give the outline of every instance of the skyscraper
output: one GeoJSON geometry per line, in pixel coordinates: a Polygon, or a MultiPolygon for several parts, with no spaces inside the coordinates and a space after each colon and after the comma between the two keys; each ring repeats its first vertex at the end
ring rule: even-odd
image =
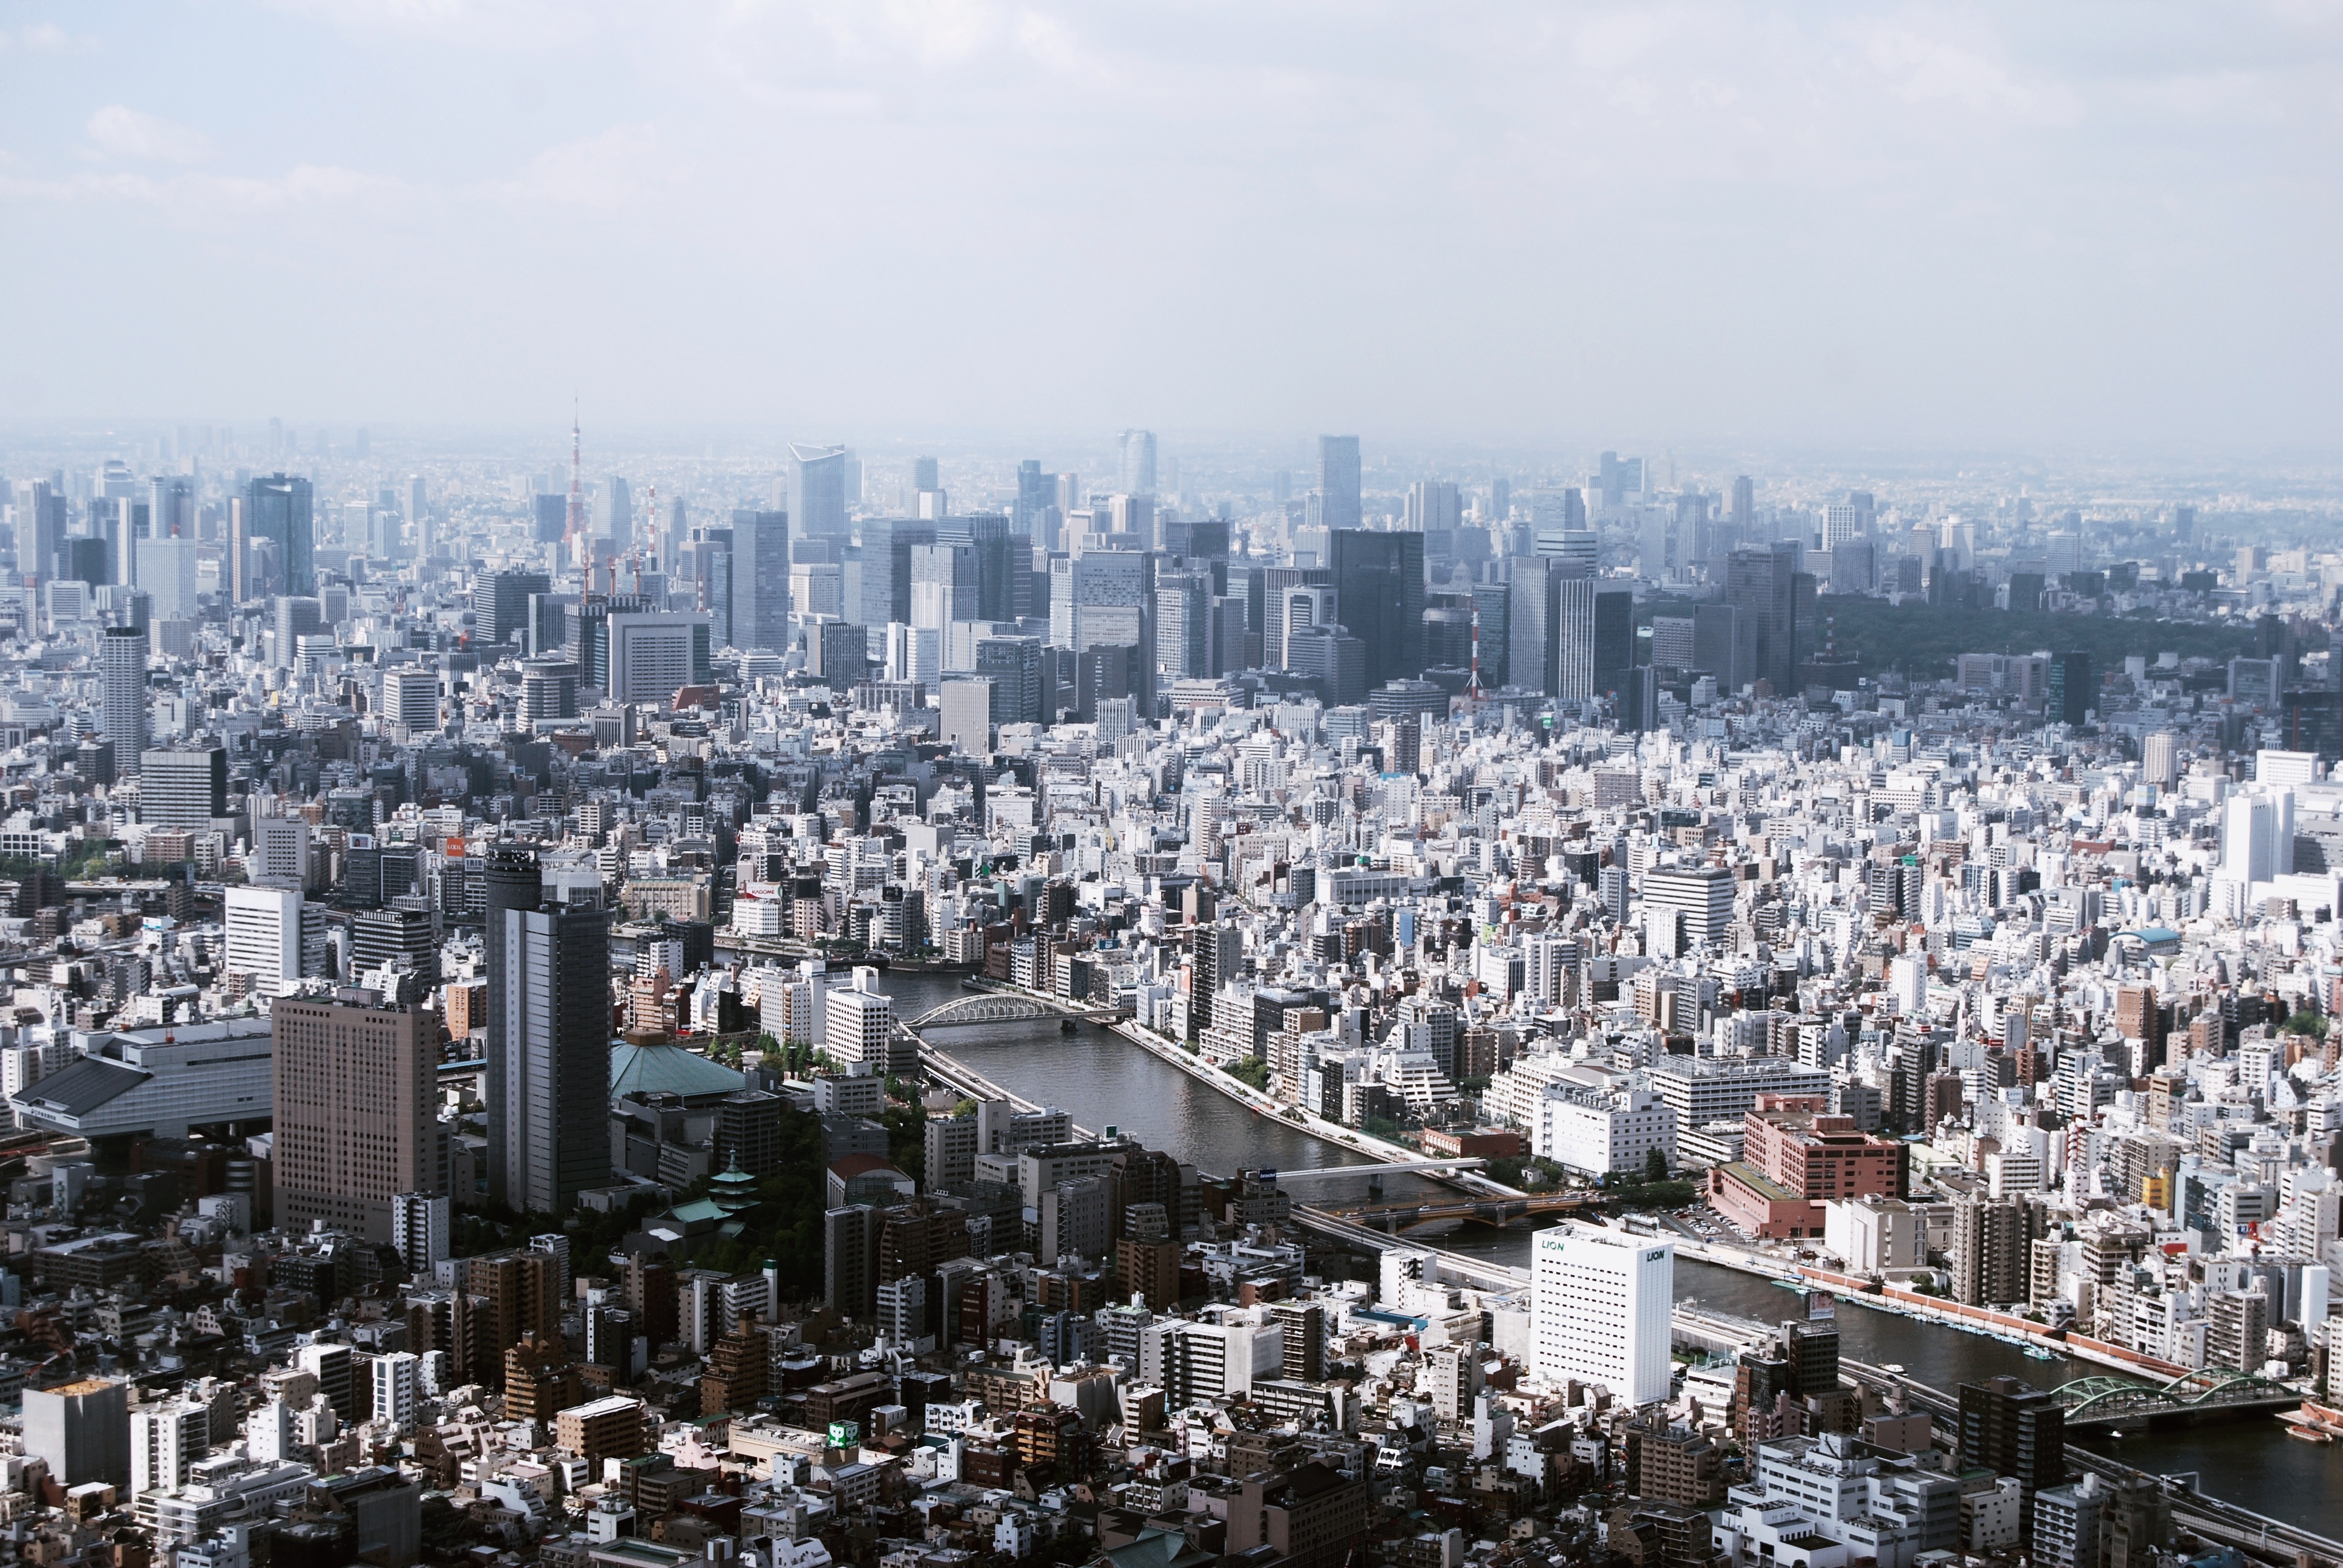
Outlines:
{"type": "Polygon", "coordinates": [[[731,643],[739,648],[781,650],[789,646],[789,515],[786,511],[739,509],[732,513],[729,583],[731,643]]]}
{"type": "Polygon", "coordinates": [[[2077,649],[2052,658],[2048,673],[2048,698],[2046,714],[2047,720],[2077,727],[2085,723],[2097,696],[2092,678],[2091,655],[2086,650],[2077,649]]]}
{"type": "MultiPolygon", "coordinates": [[[[244,536],[247,549],[265,540],[274,542],[274,571],[285,595],[306,596],[315,593],[313,499],[310,480],[280,473],[250,480],[245,498],[244,536]]],[[[238,599],[251,596],[239,591],[238,599]]]]}
{"type": "Polygon", "coordinates": [[[147,737],[147,700],[146,670],[148,643],[147,631],[135,626],[106,627],[102,638],[100,661],[103,687],[99,733],[114,744],[117,771],[137,771],[147,737]]]}
{"type": "Polygon", "coordinates": [[[487,1001],[486,1098],[493,1111],[487,1121],[488,1169],[490,1198],[498,1201],[511,1201],[506,1184],[510,1163],[507,1119],[493,1112],[507,1101],[506,993],[510,966],[508,960],[506,916],[514,911],[536,911],[543,902],[542,870],[535,850],[498,845],[487,855],[484,892],[487,1001]]]}
{"type": "Polygon", "coordinates": [[[2001,1376],[1961,1385],[1958,1391],[1958,1464],[1963,1468],[1980,1468],[2019,1480],[2022,1512],[2029,1522],[2035,1493],[2058,1486],[2065,1479],[2064,1411],[2054,1393],[2035,1389],[2013,1377],[2001,1376]]]}
{"type": "MultiPolygon", "coordinates": [[[[1323,499],[1323,521],[1330,529],[1357,529],[1362,524],[1361,460],[1359,438],[1355,436],[1320,436],[1320,489],[1323,499]]],[[[1373,679],[1387,678],[1370,674],[1373,679]]]]}
{"type": "Polygon", "coordinates": [[[1120,437],[1120,487],[1127,495],[1151,497],[1157,493],[1157,447],[1155,434],[1146,430],[1126,429],[1120,437]]]}
{"type": "Polygon", "coordinates": [[[1055,505],[1055,486],[1053,477],[1044,473],[1039,460],[1028,459],[1020,463],[1017,502],[1012,516],[1011,533],[1021,539],[1029,540],[1041,531],[1045,512],[1055,505]]]}
{"type": "Polygon", "coordinates": [[[1614,1230],[1567,1222],[1537,1233],[1534,1240],[1532,1347],[1534,1371],[1552,1382],[1573,1378],[1606,1385],[1614,1399],[1634,1407],[1665,1400],[1669,1392],[1674,1251],[1672,1243],[1614,1230]]]}
{"type": "Polygon", "coordinates": [[[610,1021],[608,1000],[608,912],[596,906],[547,906],[535,911],[508,908],[502,916],[502,1103],[489,1105],[490,1122],[503,1122],[504,1198],[514,1209],[558,1216],[571,1210],[579,1192],[608,1184],[608,1119],[610,1021]]]}
{"type": "Polygon", "coordinates": [[[1753,666],[1749,678],[1768,680],[1778,695],[1793,690],[1795,555],[1789,550],[1745,548],[1733,551],[1727,561],[1725,600],[1750,618],[1753,666]]]}
{"type": "Polygon", "coordinates": [[[1552,691],[1565,699],[1584,701],[1595,692],[1596,596],[1593,578],[1574,576],[1559,582],[1557,592],[1556,663],[1552,691]]]}
{"type": "MultiPolygon", "coordinates": [[[[1367,681],[1372,688],[1396,678],[1420,677],[1424,667],[1423,615],[1424,605],[1423,535],[1407,532],[1371,533],[1353,526],[1332,533],[1331,562],[1336,592],[1338,619],[1368,647],[1367,681]]],[[[1357,515],[1355,437],[1344,437],[1352,443],[1353,518],[1357,515]]]]}
{"type": "Polygon", "coordinates": [[[791,444],[789,454],[788,481],[789,514],[795,518],[799,536],[807,538],[840,538],[848,533],[846,493],[847,448],[842,446],[809,446],[791,444]]]}
{"type": "Polygon", "coordinates": [[[433,1194],[439,1187],[436,1118],[437,1028],[435,1015],[418,1007],[284,998],[272,1007],[276,1210],[281,1222],[299,1231],[315,1219],[382,1244],[395,1241],[394,1214],[400,1194],[433,1194]]]}
{"type": "Polygon", "coordinates": [[[1507,683],[1527,691],[1553,694],[1558,690],[1558,649],[1556,644],[1561,618],[1560,594],[1564,578],[1562,562],[1550,558],[1528,557],[1515,559],[1507,603],[1507,683]]]}

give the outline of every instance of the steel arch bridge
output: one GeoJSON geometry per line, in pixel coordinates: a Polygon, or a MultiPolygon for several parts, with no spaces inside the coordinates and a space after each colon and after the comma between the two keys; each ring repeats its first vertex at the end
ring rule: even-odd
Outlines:
{"type": "Polygon", "coordinates": [[[932,1028],[1015,1021],[1058,1016],[1079,1018],[1113,1015],[1112,1010],[1089,1010],[1075,1006],[1059,1006],[1040,999],[1020,995],[987,992],[959,998],[933,1009],[908,1024],[914,1032],[932,1028]]]}
{"type": "Polygon", "coordinates": [[[2074,1380],[2052,1391],[2070,1422],[2102,1421],[2168,1412],[2213,1410],[2237,1405],[2294,1403],[2303,1398],[2299,1391],[2260,1376],[2216,1369],[2190,1372],[2162,1384],[2142,1382],[2118,1377],[2097,1375],[2074,1380]]]}

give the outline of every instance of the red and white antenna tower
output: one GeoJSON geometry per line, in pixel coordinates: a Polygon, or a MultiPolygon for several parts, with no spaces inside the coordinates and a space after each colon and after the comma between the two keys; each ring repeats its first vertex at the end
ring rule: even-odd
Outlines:
{"type": "Polygon", "coordinates": [[[1467,691],[1468,698],[1476,705],[1484,699],[1479,670],[1480,628],[1479,610],[1476,604],[1473,611],[1471,626],[1472,635],[1471,663],[1467,691]]]}

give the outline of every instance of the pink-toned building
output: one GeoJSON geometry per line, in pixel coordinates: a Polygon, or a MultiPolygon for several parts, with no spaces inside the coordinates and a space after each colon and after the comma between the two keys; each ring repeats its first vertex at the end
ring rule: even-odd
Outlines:
{"type": "Polygon", "coordinates": [[[1827,1112],[1825,1101],[1816,1096],[1760,1095],[1745,1118],[1744,1159],[1711,1171],[1710,1200],[1723,1215],[1747,1234],[1769,1238],[1820,1238],[1824,1233],[1825,1202],[1836,1198],[1903,1195],[1902,1147],[1896,1141],[1858,1131],[1852,1118],[1827,1112]]]}

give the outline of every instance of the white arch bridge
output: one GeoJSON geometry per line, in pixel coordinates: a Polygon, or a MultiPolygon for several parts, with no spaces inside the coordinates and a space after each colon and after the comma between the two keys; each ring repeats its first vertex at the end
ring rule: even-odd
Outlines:
{"type": "Polygon", "coordinates": [[[914,1033],[938,1028],[1000,1023],[1053,1017],[1075,1019],[1112,1020],[1123,1015],[1118,1008],[1087,1008],[1021,994],[986,992],[956,999],[935,1008],[907,1024],[914,1033]]]}

